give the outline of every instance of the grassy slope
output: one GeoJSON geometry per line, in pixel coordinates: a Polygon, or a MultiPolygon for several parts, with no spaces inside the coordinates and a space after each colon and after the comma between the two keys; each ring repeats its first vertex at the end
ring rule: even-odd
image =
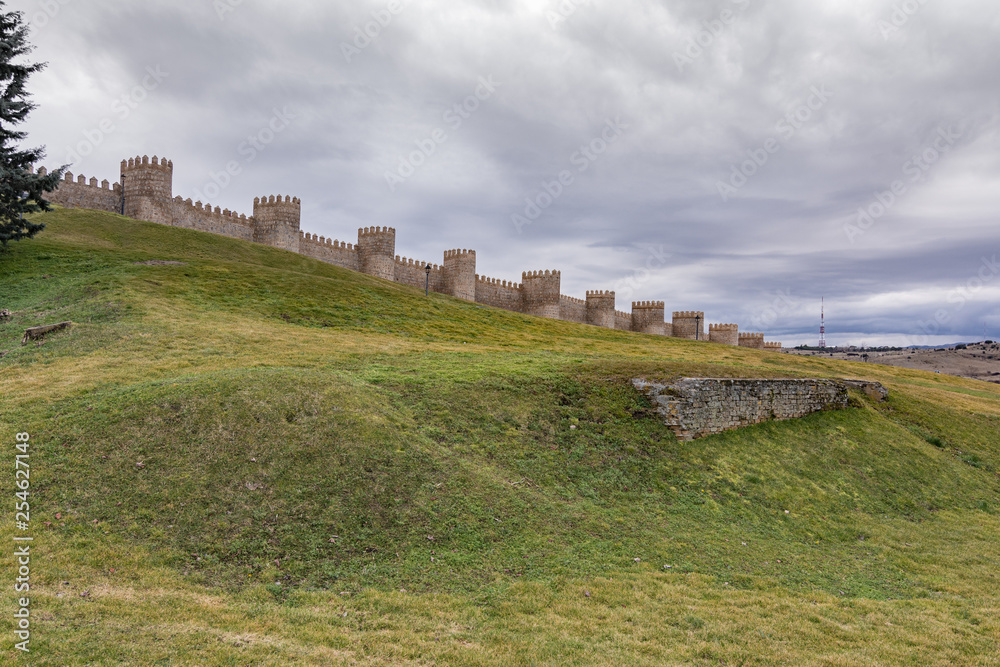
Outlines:
{"type": "MultiPolygon", "coordinates": [[[[774,664],[994,664],[999,623],[1000,387],[908,370],[797,357],[616,332],[502,312],[387,283],[271,248],[87,211],[47,213],[45,233],[0,255],[0,306],[16,312],[0,331],[0,428],[8,444],[16,431],[32,432],[36,664],[407,664],[774,664]],[[855,407],[680,444],[626,382],[633,376],[681,375],[866,377],[886,383],[892,398],[883,406],[855,397],[855,407]],[[38,345],[19,346],[24,327],[65,320],[77,326],[38,345]],[[183,261],[183,266],[136,265],[149,258],[183,261]]],[[[9,513],[1,525],[5,539],[14,532],[9,513]]],[[[7,498],[13,491],[9,474],[0,486],[7,498]]]]}

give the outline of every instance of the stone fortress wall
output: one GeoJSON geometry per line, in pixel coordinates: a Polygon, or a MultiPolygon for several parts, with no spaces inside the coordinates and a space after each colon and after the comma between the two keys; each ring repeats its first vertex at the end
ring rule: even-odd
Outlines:
{"type": "Polygon", "coordinates": [[[354,244],[307,233],[300,230],[301,206],[300,199],[278,195],[255,198],[251,216],[172,195],[173,162],[163,158],[143,156],[121,161],[120,181],[115,184],[66,172],[60,186],[48,197],[53,203],[70,208],[86,208],[121,213],[130,218],[192,229],[260,243],[299,253],[334,265],[422,289],[427,285],[431,291],[515,312],[621,330],[779,351],[781,343],[765,343],[763,334],[740,333],[736,324],[711,324],[706,336],[704,311],[674,311],[672,322],[666,322],[664,301],[633,301],[631,313],[616,310],[614,291],[588,291],[585,300],[561,294],[561,271],[541,270],[522,272],[520,283],[477,275],[475,250],[457,249],[445,251],[441,265],[395,255],[395,229],[390,227],[362,227],[354,244]]]}

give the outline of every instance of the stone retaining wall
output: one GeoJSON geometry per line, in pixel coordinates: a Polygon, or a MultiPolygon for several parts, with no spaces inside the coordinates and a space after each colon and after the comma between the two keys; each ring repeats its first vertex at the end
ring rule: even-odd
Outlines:
{"type": "Polygon", "coordinates": [[[848,403],[848,385],[860,389],[872,398],[885,397],[885,389],[877,383],[815,379],[743,379],[683,378],[669,385],[634,378],[633,385],[648,395],[667,424],[680,440],[689,440],[766,421],[797,418],[817,411],[846,408],[848,403]]]}

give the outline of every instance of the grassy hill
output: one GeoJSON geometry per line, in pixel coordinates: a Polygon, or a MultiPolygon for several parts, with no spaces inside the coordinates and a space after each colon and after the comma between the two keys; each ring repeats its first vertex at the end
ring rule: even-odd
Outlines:
{"type": "MultiPolygon", "coordinates": [[[[273,248],[89,211],[58,210],[44,215],[45,233],[0,255],[0,307],[15,312],[0,331],[0,430],[12,471],[15,432],[31,433],[32,665],[661,664],[996,664],[1000,631],[1000,386],[917,371],[785,355],[594,328],[495,310],[371,278],[273,248]],[[855,396],[850,409],[678,443],[627,380],[634,376],[862,377],[885,383],[891,396],[883,405],[855,396]],[[72,319],[73,329],[22,347],[25,327],[72,319]]],[[[14,660],[12,611],[2,615],[4,657],[14,660]]],[[[9,543],[16,532],[11,499],[0,534],[9,543]]],[[[12,584],[16,567],[9,548],[0,569],[12,584]]],[[[14,499],[13,472],[0,477],[3,497],[14,499]]],[[[5,608],[13,610],[17,595],[6,585],[5,608]]]]}

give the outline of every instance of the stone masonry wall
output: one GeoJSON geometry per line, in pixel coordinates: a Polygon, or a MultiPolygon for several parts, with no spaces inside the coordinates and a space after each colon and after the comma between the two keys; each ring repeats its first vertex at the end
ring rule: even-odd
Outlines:
{"type": "MultiPolygon", "coordinates": [[[[835,380],[813,379],[740,379],[684,378],[669,385],[634,378],[633,385],[649,397],[665,420],[666,425],[682,440],[689,440],[766,421],[797,418],[817,411],[846,408],[848,403],[847,383],[835,380]]],[[[878,383],[862,383],[873,386],[878,383]]]]}
{"type": "Polygon", "coordinates": [[[558,319],[579,323],[587,323],[587,301],[563,295],[560,295],[560,318],[558,319]]]}
{"type": "Polygon", "coordinates": [[[436,293],[445,293],[445,278],[443,268],[437,264],[396,256],[394,267],[394,281],[399,283],[404,284],[423,290],[428,282],[426,267],[430,264],[431,270],[429,277],[429,290],[436,293]]]}
{"type": "Polygon", "coordinates": [[[310,257],[347,269],[358,271],[360,266],[356,250],[353,245],[313,234],[300,232],[299,252],[310,257]]]}
{"type": "MultiPolygon", "coordinates": [[[[58,188],[47,197],[51,202],[67,208],[84,208],[119,213],[121,205],[121,190],[119,182],[112,185],[106,178],[99,186],[97,179],[92,177],[88,181],[84,175],[77,176],[75,181],[72,173],[66,172],[58,188]]],[[[38,170],[39,174],[44,175],[48,172],[44,167],[38,170]]]]}
{"type": "Polygon", "coordinates": [[[190,199],[182,200],[178,195],[172,202],[172,211],[173,225],[180,227],[208,232],[249,241],[254,241],[254,229],[253,222],[244,215],[239,215],[226,209],[222,210],[217,207],[204,207],[201,202],[193,203],[190,199]]]}
{"type": "Polygon", "coordinates": [[[492,278],[477,276],[476,285],[476,302],[486,305],[516,312],[523,312],[522,295],[522,288],[520,284],[509,281],[492,278]]]}

